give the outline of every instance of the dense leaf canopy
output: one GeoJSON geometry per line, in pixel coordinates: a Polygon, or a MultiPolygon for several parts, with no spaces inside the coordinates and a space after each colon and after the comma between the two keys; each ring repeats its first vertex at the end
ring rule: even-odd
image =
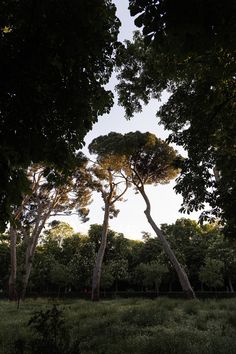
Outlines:
{"type": "Polygon", "coordinates": [[[19,197],[24,185],[24,169],[32,162],[51,162],[61,165],[70,164],[75,150],[81,148],[84,136],[97,120],[98,116],[108,112],[113,103],[112,93],[104,88],[110,77],[114,62],[114,53],[117,46],[117,38],[119,22],[115,15],[115,7],[110,0],[82,0],[78,1],[54,0],[33,1],[29,0],[20,1],[14,0],[1,1],[0,10],[0,75],[1,79],[0,96],[0,177],[1,181],[0,194],[1,227],[10,212],[9,205],[19,197]]]}
{"type": "Polygon", "coordinates": [[[177,166],[181,160],[174,149],[168,145],[168,144],[149,132],[143,133],[138,131],[132,132],[123,135],[119,133],[112,132],[105,136],[101,136],[93,140],[89,147],[90,152],[98,155],[98,161],[101,161],[103,165],[109,167],[113,170],[120,171],[128,178],[130,182],[139,185],[140,183],[144,185],[149,184],[168,183],[170,179],[175,178],[178,172],[177,166]]]}
{"type": "Polygon", "coordinates": [[[154,41],[155,45],[171,52],[176,55],[182,56],[193,51],[201,53],[203,50],[207,50],[214,45],[222,47],[230,47],[235,49],[235,42],[236,28],[235,17],[236,5],[234,1],[212,0],[181,0],[177,1],[165,0],[130,0],[130,10],[132,16],[136,16],[135,23],[138,27],[143,27],[143,33],[146,38],[147,42],[154,41]]]}
{"type": "MultiPolygon", "coordinates": [[[[176,2],[172,1],[130,0],[131,15],[137,15],[135,23],[143,29],[143,35],[136,34],[132,43],[128,42],[120,51],[117,61],[118,65],[121,69],[119,76],[120,81],[118,87],[121,104],[125,106],[127,117],[132,116],[134,112],[142,110],[141,102],[148,103],[151,98],[159,98],[163,90],[169,90],[170,96],[168,100],[157,113],[162,124],[168,129],[172,131],[169,140],[183,146],[188,152],[189,157],[185,162],[177,188],[184,198],[183,210],[188,212],[204,208],[205,202],[211,206],[210,215],[218,217],[227,222],[228,230],[233,234],[236,229],[235,209],[236,205],[236,146],[235,133],[236,129],[235,106],[236,91],[235,82],[236,64],[235,60],[236,46],[236,5],[234,1],[180,1],[176,2]]],[[[208,214],[204,213],[202,218],[207,218],[208,214]]]]}

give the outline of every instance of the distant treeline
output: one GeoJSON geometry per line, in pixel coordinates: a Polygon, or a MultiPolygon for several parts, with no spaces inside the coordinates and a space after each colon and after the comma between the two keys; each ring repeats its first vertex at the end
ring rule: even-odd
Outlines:
{"type": "MultiPolygon", "coordinates": [[[[50,224],[50,228],[44,232],[39,245],[37,246],[28,288],[28,294],[37,295],[48,294],[52,296],[78,296],[88,297],[91,292],[92,275],[95,259],[101,240],[102,226],[95,224],[91,226],[87,235],[75,234],[70,226],[63,222],[54,221],[50,224]]],[[[102,268],[101,287],[101,296],[109,297],[116,296],[134,296],[134,294],[153,297],[158,294],[167,294],[179,297],[181,290],[177,276],[172,266],[166,257],[159,240],[144,232],[142,241],[137,241],[126,238],[123,234],[109,230],[107,247],[102,268]]],[[[233,293],[236,282],[236,257],[235,242],[225,239],[218,225],[208,224],[201,226],[194,221],[187,219],[180,219],[171,225],[163,224],[161,228],[165,234],[171,246],[187,273],[195,292],[203,291],[210,296],[210,292],[215,291],[233,293]]],[[[10,243],[8,234],[1,234],[0,239],[0,290],[2,295],[7,294],[10,269],[10,243]]],[[[24,263],[24,244],[20,233],[17,238],[17,249],[18,257],[17,278],[20,286],[21,275],[24,263]]]]}

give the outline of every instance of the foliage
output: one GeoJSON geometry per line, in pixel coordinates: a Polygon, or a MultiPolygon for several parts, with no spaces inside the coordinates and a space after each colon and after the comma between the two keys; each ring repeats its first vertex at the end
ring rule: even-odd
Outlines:
{"type": "Polygon", "coordinates": [[[36,247],[44,227],[50,216],[62,213],[69,214],[75,210],[82,218],[86,222],[88,211],[87,206],[90,200],[91,190],[90,192],[88,173],[86,169],[87,161],[82,154],[78,154],[77,167],[69,176],[64,174],[53,168],[46,166],[34,164],[28,170],[28,176],[31,186],[30,194],[23,195],[22,202],[20,206],[15,207],[11,220],[9,231],[11,250],[11,271],[9,279],[9,297],[12,299],[16,298],[16,281],[19,282],[21,290],[17,296],[24,298],[26,291],[35,253],[36,247]],[[17,270],[17,250],[16,246],[17,240],[17,235],[22,243],[22,250],[24,254],[23,264],[18,263],[22,270],[22,277],[16,276],[17,270]]]}
{"type": "Polygon", "coordinates": [[[0,93],[1,118],[0,127],[0,171],[1,187],[0,194],[1,228],[10,217],[11,205],[20,202],[22,191],[26,191],[27,185],[25,177],[25,169],[32,163],[44,162],[67,168],[73,163],[74,153],[82,146],[84,137],[97,120],[99,115],[108,113],[113,103],[113,94],[104,88],[111,75],[114,63],[114,56],[117,45],[118,30],[120,23],[115,14],[116,9],[110,0],[99,0],[95,2],[90,0],[72,1],[61,0],[41,1],[37,4],[30,0],[26,0],[20,3],[16,0],[8,0],[1,3],[0,20],[1,25],[0,36],[0,74],[2,82],[0,93]]]}
{"type": "Polygon", "coordinates": [[[9,268],[9,253],[8,236],[6,235],[0,235],[0,292],[2,292],[6,285],[7,280],[8,276],[9,268]]]}
{"type": "Polygon", "coordinates": [[[90,287],[91,283],[92,275],[92,270],[94,265],[95,259],[95,249],[94,244],[86,240],[81,243],[77,252],[72,257],[68,265],[70,276],[69,275],[70,283],[77,289],[82,289],[88,287],[90,287]]]}
{"type": "Polygon", "coordinates": [[[224,283],[223,278],[223,271],[224,265],[222,261],[214,259],[209,259],[209,258],[205,260],[205,265],[201,267],[199,274],[199,277],[201,281],[209,287],[211,288],[211,287],[215,288],[222,287],[224,283]]]}
{"type": "Polygon", "coordinates": [[[112,270],[110,266],[111,265],[105,265],[105,263],[102,267],[101,282],[101,288],[105,290],[111,288],[113,284],[115,279],[114,278],[112,270]]]}
{"type": "Polygon", "coordinates": [[[65,324],[65,321],[63,317],[63,311],[54,304],[52,308],[44,311],[42,310],[35,312],[29,320],[28,325],[33,333],[34,333],[34,337],[32,339],[25,341],[21,339],[16,340],[14,344],[15,346],[15,353],[20,354],[27,354],[34,353],[39,354],[43,353],[48,354],[50,353],[55,354],[69,354],[78,353],[78,343],[73,343],[73,347],[70,343],[70,340],[68,330],[65,324]]]}
{"type": "Polygon", "coordinates": [[[115,281],[116,285],[116,292],[118,289],[118,281],[123,280],[127,280],[128,276],[128,261],[125,259],[119,259],[113,260],[111,259],[110,261],[102,266],[101,285],[102,289],[107,289],[111,288],[115,281]]]}
{"type": "Polygon", "coordinates": [[[62,317],[62,311],[60,310],[54,305],[51,309],[45,311],[41,311],[35,312],[29,321],[28,324],[32,329],[35,333],[37,337],[40,336],[35,341],[35,348],[36,352],[52,353],[56,353],[61,352],[66,349],[65,344],[68,344],[62,342],[66,339],[65,332],[65,323],[62,317]]]}
{"type": "MultiPolygon", "coordinates": [[[[36,248],[33,267],[29,282],[29,294],[43,294],[52,293],[56,296],[69,296],[79,292],[89,294],[91,283],[92,271],[101,236],[102,225],[92,225],[89,231],[89,235],[75,234],[68,236],[66,227],[62,222],[66,237],[63,237],[60,227],[51,226],[47,231],[47,236],[42,238],[42,242],[36,248]]],[[[202,284],[199,273],[201,269],[205,268],[206,259],[224,263],[219,274],[213,270],[214,279],[224,283],[220,289],[233,292],[236,285],[235,271],[236,267],[236,260],[235,243],[224,238],[219,226],[211,224],[200,225],[192,220],[181,218],[171,225],[163,224],[161,227],[168,241],[180,260],[183,266],[187,270],[190,281],[196,291],[202,291],[202,284]]],[[[106,284],[105,288],[113,293],[119,289],[119,291],[140,291],[141,286],[144,279],[143,275],[138,276],[137,271],[142,263],[148,268],[149,264],[153,264],[153,274],[158,273],[159,263],[169,270],[161,279],[159,292],[180,291],[179,284],[174,269],[163,251],[159,238],[146,234],[142,242],[131,240],[109,228],[109,236],[104,258],[102,285],[106,284]]],[[[2,237],[4,241],[0,242],[1,261],[0,276],[2,291],[7,294],[9,264],[9,243],[7,237],[2,237]]],[[[18,278],[21,279],[23,270],[20,265],[24,263],[25,258],[23,245],[18,241],[17,247],[18,259],[18,278]]],[[[143,287],[151,291],[155,291],[155,287],[154,283],[143,287]]],[[[206,284],[207,288],[211,287],[206,284]]]]}
{"type": "MultiPolygon", "coordinates": [[[[93,189],[100,193],[103,200],[103,212],[104,210],[102,229],[100,244],[97,253],[93,271],[92,282],[92,293],[91,297],[93,301],[99,300],[100,285],[102,270],[102,265],[107,245],[108,234],[109,230],[109,218],[117,217],[119,211],[116,207],[116,202],[121,201],[129,186],[128,180],[124,175],[123,178],[118,174],[116,169],[112,168],[105,162],[101,160],[98,155],[97,160],[93,164],[90,169],[92,177],[92,182],[91,182],[93,189]]],[[[113,163],[120,165],[119,156],[115,159],[113,155],[113,163]]],[[[92,152],[91,147],[91,143],[89,146],[89,151],[92,152]]]]}
{"type": "Polygon", "coordinates": [[[140,283],[145,287],[149,289],[154,287],[156,291],[159,291],[159,289],[163,276],[168,272],[168,268],[163,264],[157,261],[153,261],[149,263],[140,263],[135,269],[135,275],[136,281],[140,283]]]}
{"type": "Polygon", "coordinates": [[[184,269],[179,262],[161,230],[158,227],[151,215],[151,206],[149,198],[145,191],[145,185],[150,184],[154,185],[167,183],[172,179],[178,175],[178,167],[182,159],[173,148],[169,146],[166,142],[159,139],[153,134],[149,133],[142,133],[137,131],[128,133],[123,135],[118,133],[110,133],[105,136],[101,136],[93,140],[89,147],[90,152],[98,154],[98,161],[103,164],[107,165],[110,170],[119,173],[120,177],[135,188],[136,191],[141,195],[144,200],[146,208],[144,212],[149,223],[161,242],[164,251],[176,272],[183,290],[188,297],[196,297],[190,283],[187,275],[184,269]]]}
{"type": "MultiPolygon", "coordinates": [[[[135,350],[137,354],[155,353],[157,351],[164,354],[196,354],[200,353],[207,354],[220,353],[218,354],[234,353],[236,348],[235,339],[236,330],[235,323],[236,308],[235,299],[221,300],[189,301],[160,298],[154,300],[136,299],[132,298],[101,302],[96,304],[86,301],[77,300],[63,303],[63,315],[58,319],[63,321],[61,328],[65,329],[61,336],[63,342],[65,335],[69,338],[68,348],[76,348],[75,353],[82,353],[107,354],[111,353],[120,354],[131,353],[135,350]]],[[[41,299],[36,301],[28,301],[22,305],[20,312],[15,310],[14,305],[2,301],[0,308],[1,313],[0,320],[1,331],[0,336],[0,350],[6,354],[10,353],[11,342],[17,340],[23,340],[28,344],[33,338],[33,333],[27,325],[32,312],[36,308],[44,314],[51,309],[46,301],[41,299]]],[[[63,347],[59,348],[59,354],[63,347]]]]}
{"type": "Polygon", "coordinates": [[[170,94],[169,99],[160,109],[157,114],[165,128],[171,130],[169,140],[182,146],[188,151],[188,158],[184,162],[176,190],[184,196],[182,211],[202,210],[207,202],[210,206],[210,211],[202,213],[202,219],[213,218],[221,218],[222,222],[227,224],[228,233],[235,234],[235,193],[236,189],[235,180],[235,108],[235,57],[236,9],[234,1],[225,2],[221,0],[216,3],[210,0],[169,2],[171,1],[130,0],[131,15],[136,16],[135,22],[138,27],[142,27],[143,36],[136,32],[133,42],[127,41],[117,57],[117,64],[120,68],[118,91],[120,103],[125,106],[127,116],[131,117],[134,112],[141,110],[141,102],[148,103],[151,98],[160,98],[162,91],[167,90],[170,94]]]}
{"type": "Polygon", "coordinates": [[[51,283],[58,286],[59,288],[63,287],[65,288],[69,283],[69,270],[67,266],[58,262],[56,262],[51,266],[50,275],[51,283]]]}
{"type": "Polygon", "coordinates": [[[105,136],[101,136],[93,140],[89,147],[91,153],[98,154],[98,161],[115,171],[119,172],[122,171],[129,181],[138,184],[140,177],[144,184],[151,184],[166,183],[177,175],[178,172],[177,167],[181,157],[176,154],[175,150],[166,143],[149,132],[143,133],[137,131],[135,132],[131,132],[123,135],[119,133],[112,132],[105,136]]]}
{"type": "Polygon", "coordinates": [[[203,0],[196,2],[192,0],[191,1],[181,0],[178,5],[164,0],[163,2],[147,0],[130,0],[130,10],[132,16],[136,16],[135,23],[138,27],[142,27],[143,33],[147,40],[154,42],[156,46],[160,47],[164,50],[180,57],[190,53],[200,53],[214,46],[220,46],[228,48],[235,48],[235,43],[233,39],[236,33],[236,26],[234,21],[235,11],[235,4],[232,2],[225,3],[221,0],[216,4],[209,0],[205,1],[203,0]]]}
{"type": "Polygon", "coordinates": [[[51,228],[47,230],[44,233],[45,236],[47,241],[49,240],[53,240],[57,242],[60,247],[65,238],[70,238],[74,234],[74,230],[73,229],[68,223],[55,220],[51,221],[48,226],[51,228]]]}

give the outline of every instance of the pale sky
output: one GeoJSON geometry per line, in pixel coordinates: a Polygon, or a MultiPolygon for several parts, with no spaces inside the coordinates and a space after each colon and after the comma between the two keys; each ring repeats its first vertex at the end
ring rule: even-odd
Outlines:
{"type": "MultiPolygon", "coordinates": [[[[88,156],[87,145],[96,137],[107,134],[112,131],[122,133],[126,133],[132,131],[150,132],[163,139],[167,138],[168,134],[158,123],[158,119],[156,113],[161,103],[156,100],[152,100],[149,105],[144,107],[142,113],[136,114],[131,120],[127,121],[124,115],[124,109],[117,105],[117,98],[114,89],[117,81],[114,74],[108,86],[115,93],[115,103],[109,115],[105,115],[99,118],[98,122],[94,125],[92,131],[88,133],[85,139],[86,145],[83,151],[88,156]]],[[[143,230],[154,234],[146,219],[144,213],[145,205],[140,195],[135,195],[131,188],[125,196],[126,202],[117,203],[117,207],[121,210],[118,216],[110,221],[110,228],[118,232],[123,232],[126,237],[134,239],[141,239],[143,230]]],[[[152,215],[157,224],[168,223],[174,223],[177,218],[184,217],[189,217],[196,220],[199,213],[193,213],[189,215],[181,214],[177,211],[181,208],[182,196],[176,195],[173,189],[175,182],[173,181],[167,185],[154,187],[147,186],[146,190],[151,202],[152,210],[152,215]]],[[[69,217],[63,217],[62,220],[71,224],[76,232],[86,233],[89,228],[90,224],[103,224],[102,198],[98,195],[94,195],[90,210],[90,220],[86,223],[82,224],[77,216],[69,217]]],[[[120,31],[119,40],[131,39],[133,31],[136,29],[133,23],[133,19],[130,17],[128,9],[128,0],[113,0],[117,8],[117,15],[122,22],[122,26],[120,31]]],[[[167,95],[163,94],[162,103],[167,99],[167,95]]],[[[183,154],[181,147],[176,149],[183,154]]]]}

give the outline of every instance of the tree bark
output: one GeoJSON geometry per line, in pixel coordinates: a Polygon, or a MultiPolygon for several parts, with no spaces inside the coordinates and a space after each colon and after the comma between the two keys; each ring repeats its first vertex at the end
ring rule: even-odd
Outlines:
{"type": "Polygon", "coordinates": [[[14,301],[18,300],[17,299],[16,279],[17,269],[17,265],[16,246],[17,236],[15,228],[12,226],[10,226],[10,257],[11,261],[10,264],[11,264],[9,280],[9,300],[14,301]]]}
{"type": "Polygon", "coordinates": [[[24,273],[22,281],[22,287],[20,296],[23,301],[25,298],[27,288],[33,264],[33,260],[34,258],[35,252],[38,242],[39,237],[42,230],[48,217],[46,217],[42,222],[38,228],[37,226],[37,229],[33,231],[32,236],[29,238],[25,257],[24,273]]]}
{"type": "Polygon", "coordinates": [[[230,276],[228,279],[229,288],[231,293],[232,292],[233,294],[234,290],[234,289],[231,278],[230,276]]]}
{"type": "Polygon", "coordinates": [[[178,261],[168,242],[165,237],[161,230],[159,229],[154,221],[151,216],[151,207],[150,202],[144,190],[144,189],[143,185],[142,187],[137,187],[143,198],[146,204],[146,209],[144,212],[146,216],[149,223],[158,237],[162,244],[164,250],[169,259],[177,273],[183,291],[187,297],[188,298],[196,298],[195,294],[192,288],[187,275],[184,269],[178,261]]]}
{"type": "Polygon", "coordinates": [[[100,246],[97,255],[93,272],[92,283],[92,293],[91,297],[92,301],[98,301],[100,297],[100,291],[101,273],[103,260],[107,243],[107,238],[109,223],[109,215],[110,207],[109,202],[106,202],[105,205],[104,218],[103,222],[102,237],[100,246]]]}
{"type": "Polygon", "coordinates": [[[22,282],[20,297],[23,301],[25,298],[26,292],[31,272],[32,269],[35,252],[38,242],[39,237],[44,227],[46,222],[50,216],[52,205],[44,216],[42,220],[41,219],[42,216],[40,212],[34,229],[31,235],[32,236],[28,238],[27,242],[27,246],[25,258],[24,273],[23,277],[22,282]]]}

